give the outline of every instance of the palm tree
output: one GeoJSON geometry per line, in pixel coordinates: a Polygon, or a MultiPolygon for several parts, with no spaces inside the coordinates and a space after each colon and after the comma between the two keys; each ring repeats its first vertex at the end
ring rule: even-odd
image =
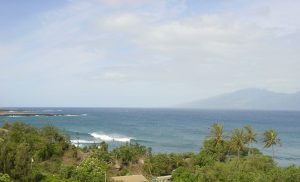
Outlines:
{"type": "Polygon", "coordinates": [[[231,136],[230,140],[230,144],[229,145],[230,150],[237,151],[238,157],[238,161],[240,156],[240,151],[244,149],[245,145],[245,137],[243,129],[234,129],[231,136]]]}
{"type": "Polygon", "coordinates": [[[265,131],[263,135],[264,135],[263,141],[264,145],[265,143],[264,148],[268,148],[272,147],[272,148],[273,160],[274,158],[274,146],[279,144],[280,145],[281,145],[280,140],[278,137],[278,135],[276,131],[272,130],[269,130],[265,131]]]}
{"type": "Polygon", "coordinates": [[[246,130],[245,138],[245,142],[248,146],[249,150],[249,154],[251,154],[251,148],[250,150],[251,145],[253,142],[257,142],[256,137],[257,134],[256,133],[252,127],[253,126],[247,125],[243,128],[246,130]]]}
{"type": "Polygon", "coordinates": [[[222,124],[214,123],[212,126],[210,133],[210,137],[214,142],[214,146],[217,146],[221,144],[221,146],[224,142],[224,138],[223,134],[224,136],[223,126],[222,124]]]}
{"type": "Polygon", "coordinates": [[[226,157],[226,148],[227,144],[224,136],[223,126],[222,124],[214,123],[215,124],[211,125],[210,132],[209,136],[207,138],[204,142],[203,147],[203,151],[208,152],[206,153],[212,154],[215,158],[216,159],[220,161],[224,161],[226,157]]]}

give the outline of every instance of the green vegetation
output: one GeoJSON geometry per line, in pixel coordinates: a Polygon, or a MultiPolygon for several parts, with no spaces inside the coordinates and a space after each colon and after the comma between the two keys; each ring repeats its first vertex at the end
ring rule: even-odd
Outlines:
{"type": "Polygon", "coordinates": [[[251,147],[253,142],[257,143],[255,142],[257,142],[256,136],[257,138],[257,135],[253,128],[251,127],[253,126],[247,125],[244,127],[246,131],[245,138],[245,143],[249,149],[249,155],[251,155],[251,147]]]}
{"type": "Polygon", "coordinates": [[[12,181],[8,174],[6,174],[0,173],[0,182],[12,182],[12,181]]]}
{"type": "Polygon", "coordinates": [[[150,148],[138,144],[128,143],[109,151],[107,143],[103,143],[82,148],[74,146],[70,142],[69,137],[53,126],[46,126],[39,129],[23,123],[16,122],[11,124],[5,122],[0,131],[0,182],[10,182],[14,181],[21,182],[33,181],[54,182],[99,182],[110,181],[110,177],[121,175],[142,174],[149,179],[154,179],[158,176],[172,175],[172,181],[179,182],[210,181],[214,182],[219,181],[229,182],[234,181],[256,182],[283,181],[293,182],[300,181],[300,168],[296,166],[282,167],[278,167],[274,161],[274,151],[273,147],[280,143],[278,135],[275,130],[269,130],[264,133],[260,141],[258,135],[250,125],[240,129],[236,129],[225,134],[223,125],[217,123],[212,125],[210,134],[205,140],[199,153],[183,153],[179,154],[171,153],[152,153],[150,148]],[[273,151],[273,158],[260,153],[258,149],[252,147],[252,143],[262,141],[266,148],[272,147],[273,151]]]}
{"type": "Polygon", "coordinates": [[[96,182],[101,181],[105,182],[106,174],[108,166],[103,160],[93,157],[89,157],[80,163],[80,164],[76,169],[75,171],[74,178],[79,181],[90,182],[96,182]]]}
{"type": "Polygon", "coordinates": [[[279,144],[280,146],[280,138],[279,140],[278,135],[276,131],[272,130],[269,130],[264,132],[264,136],[263,141],[265,145],[264,146],[265,148],[269,148],[272,147],[272,151],[273,157],[274,159],[274,146],[279,144]]]}

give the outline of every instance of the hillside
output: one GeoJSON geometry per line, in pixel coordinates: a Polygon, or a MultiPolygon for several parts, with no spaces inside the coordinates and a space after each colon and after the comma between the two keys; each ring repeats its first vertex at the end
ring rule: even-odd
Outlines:
{"type": "Polygon", "coordinates": [[[211,109],[239,109],[260,110],[300,110],[300,92],[294,93],[293,94],[279,93],[266,90],[258,89],[244,89],[238,91],[206,99],[183,104],[182,107],[188,108],[211,109]]]}

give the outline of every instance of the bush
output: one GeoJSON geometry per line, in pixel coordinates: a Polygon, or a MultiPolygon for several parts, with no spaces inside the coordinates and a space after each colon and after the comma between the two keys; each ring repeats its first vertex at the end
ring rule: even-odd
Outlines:
{"type": "Polygon", "coordinates": [[[130,175],[130,170],[129,172],[128,168],[123,168],[118,174],[118,176],[123,176],[130,175]]]}
{"type": "Polygon", "coordinates": [[[201,152],[197,155],[196,155],[192,158],[193,164],[194,165],[201,167],[204,166],[208,166],[213,164],[217,161],[217,157],[213,155],[209,155],[209,154],[203,151],[201,152]]]}
{"type": "Polygon", "coordinates": [[[45,177],[42,181],[43,182],[77,182],[77,181],[65,179],[62,179],[61,177],[53,175],[49,175],[45,177]]]}
{"type": "Polygon", "coordinates": [[[68,179],[70,179],[73,175],[74,177],[75,171],[76,168],[73,166],[61,166],[60,172],[60,176],[63,178],[68,179]]]}
{"type": "Polygon", "coordinates": [[[127,144],[114,149],[111,153],[116,159],[120,159],[124,165],[129,165],[129,163],[136,163],[140,157],[145,156],[147,153],[147,149],[146,147],[139,144],[135,144],[127,143],[127,144]]]}
{"type": "Polygon", "coordinates": [[[12,180],[8,174],[6,174],[0,173],[0,182],[12,182],[12,180]]]}
{"type": "Polygon", "coordinates": [[[172,174],[172,178],[171,178],[173,182],[192,182],[197,181],[197,177],[194,172],[190,169],[182,167],[180,167],[176,169],[172,174]]]}
{"type": "MultiPolygon", "coordinates": [[[[289,169],[291,170],[286,169],[282,170],[276,166],[274,162],[271,158],[267,156],[258,155],[256,156],[248,157],[240,159],[234,158],[228,161],[224,162],[214,162],[207,165],[201,166],[197,165],[192,168],[185,168],[181,167],[177,169],[172,173],[172,177],[173,181],[187,182],[190,181],[229,181],[243,182],[274,181],[288,181],[291,179],[287,176],[297,176],[299,174],[300,170],[296,167],[289,169]]],[[[298,179],[295,177],[293,177],[293,179],[298,179]]],[[[202,159],[203,156],[200,155],[202,159]]]]}
{"type": "Polygon", "coordinates": [[[270,181],[277,181],[294,182],[299,182],[300,180],[300,168],[293,165],[285,168],[275,168],[267,174],[269,182],[270,181]]]}
{"type": "Polygon", "coordinates": [[[86,182],[105,182],[106,174],[108,168],[107,164],[103,161],[93,157],[89,157],[82,161],[81,163],[76,169],[74,178],[79,181],[86,182]]]}
{"type": "Polygon", "coordinates": [[[108,144],[107,144],[104,142],[103,141],[100,145],[100,146],[93,150],[92,158],[93,157],[94,157],[104,161],[108,163],[111,162],[112,158],[111,160],[111,156],[109,152],[108,151],[108,144]]]}
{"type": "MultiPolygon", "coordinates": [[[[38,129],[26,124],[17,122],[10,125],[7,124],[6,126],[9,130],[6,135],[4,135],[1,142],[0,159],[0,171],[9,174],[14,180],[33,181],[38,180],[42,175],[37,171],[33,171],[36,165],[40,162],[51,159],[55,159],[58,161],[62,161],[59,159],[57,159],[63,155],[64,151],[69,145],[67,138],[63,135],[54,127],[46,126],[42,129],[38,129]]],[[[56,170],[60,168],[55,167],[56,170]]]]}
{"type": "Polygon", "coordinates": [[[216,161],[223,161],[223,163],[226,159],[227,154],[228,156],[229,146],[228,141],[224,140],[223,143],[216,145],[214,141],[215,140],[210,139],[206,139],[203,144],[203,148],[201,152],[206,154],[202,154],[210,157],[208,158],[213,159],[216,161]]]}
{"type": "Polygon", "coordinates": [[[144,169],[145,172],[149,172],[151,176],[152,175],[157,176],[166,175],[170,175],[174,169],[175,169],[181,165],[183,165],[183,158],[178,156],[179,157],[175,157],[174,158],[175,154],[156,154],[147,158],[145,162],[144,169]]]}

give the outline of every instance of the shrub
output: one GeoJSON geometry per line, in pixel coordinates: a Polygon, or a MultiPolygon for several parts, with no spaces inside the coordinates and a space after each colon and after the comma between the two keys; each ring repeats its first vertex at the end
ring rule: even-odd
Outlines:
{"type": "Polygon", "coordinates": [[[147,172],[148,172],[152,175],[157,176],[165,175],[169,175],[171,174],[173,170],[177,168],[176,161],[169,156],[171,155],[165,154],[155,154],[146,159],[144,167],[144,171],[147,172]]]}
{"type": "Polygon", "coordinates": [[[81,163],[76,169],[74,178],[79,181],[84,182],[104,182],[106,177],[106,173],[108,168],[107,164],[103,161],[93,157],[89,157],[82,161],[81,163]]]}
{"type": "Polygon", "coordinates": [[[68,179],[72,177],[73,175],[74,177],[75,171],[76,168],[73,166],[61,166],[60,172],[60,176],[63,178],[68,179]]]}
{"type": "Polygon", "coordinates": [[[172,174],[172,178],[171,178],[173,182],[192,182],[197,181],[197,177],[194,172],[190,169],[182,167],[180,167],[176,169],[172,174]]]}
{"type": "Polygon", "coordinates": [[[146,147],[136,143],[136,144],[127,143],[127,144],[114,149],[112,152],[112,156],[113,156],[118,159],[119,159],[124,163],[122,164],[127,165],[130,163],[136,163],[140,157],[145,156],[147,153],[147,149],[146,147]]]}
{"type": "Polygon", "coordinates": [[[0,173],[0,182],[12,182],[12,180],[8,174],[6,174],[0,173]]]}
{"type": "MultiPolygon", "coordinates": [[[[55,159],[60,162],[60,159],[56,159],[63,155],[65,149],[69,145],[65,136],[60,133],[56,128],[47,126],[41,129],[38,129],[26,124],[17,122],[5,127],[9,128],[9,130],[5,136],[4,135],[1,142],[0,159],[0,171],[9,174],[13,179],[18,180],[22,179],[24,181],[33,181],[42,176],[39,171],[33,171],[37,163],[50,159],[55,159]]],[[[54,168],[57,170],[60,168],[56,167],[54,168]]]]}

